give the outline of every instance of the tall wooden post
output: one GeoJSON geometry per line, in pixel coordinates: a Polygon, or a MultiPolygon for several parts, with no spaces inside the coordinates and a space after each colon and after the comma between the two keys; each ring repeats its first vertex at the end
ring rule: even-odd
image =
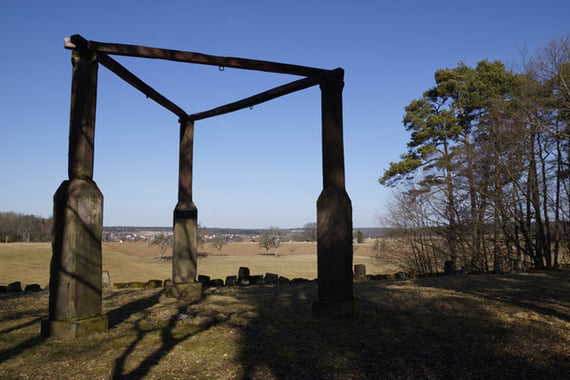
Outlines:
{"type": "Polygon", "coordinates": [[[345,189],[345,180],[343,142],[343,124],[342,107],[343,71],[338,69],[337,76],[326,79],[321,82],[322,120],[323,182],[323,189],[317,201],[317,244],[318,266],[318,299],[313,305],[313,312],[318,316],[331,316],[350,317],[356,314],[356,304],[353,298],[352,281],[353,283],[352,268],[353,251],[352,246],[352,208],[350,199],[345,189]]]}
{"type": "Polygon", "coordinates": [[[194,121],[180,119],[179,178],[178,202],[174,210],[173,235],[174,233],[173,251],[172,272],[173,286],[169,288],[168,294],[188,300],[195,300],[200,298],[202,294],[201,284],[196,282],[197,266],[197,209],[192,200],[193,137],[194,133],[194,121]]]}
{"type": "Polygon", "coordinates": [[[106,316],[101,316],[101,281],[102,265],[101,244],[103,221],[103,196],[93,179],[94,141],[98,66],[96,53],[85,50],[74,50],[72,54],[73,69],[70,120],[68,170],[69,179],[63,182],[54,195],[54,227],[52,239],[52,256],[50,268],[49,318],[42,322],[42,334],[62,338],[78,337],[106,329],[108,324],[106,316]]]}

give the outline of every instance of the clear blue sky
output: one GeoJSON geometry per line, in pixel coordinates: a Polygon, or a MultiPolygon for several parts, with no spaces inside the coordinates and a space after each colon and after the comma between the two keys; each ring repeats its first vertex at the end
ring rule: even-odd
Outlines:
{"type": "MultiPolygon", "coordinates": [[[[323,68],[345,68],[344,126],[347,190],[353,202],[354,227],[378,226],[376,214],[391,197],[391,190],[382,188],[376,181],[386,167],[403,153],[408,138],[401,124],[404,106],[434,84],[432,75],[437,69],[456,66],[461,60],[472,66],[482,59],[501,60],[510,68],[519,61],[521,47],[533,53],[550,40],[569,33],[570,1],[514,1],[279,1],[26,1],[3,1],[0,14],[0,210],[50,216],[54,191],[67,176],[67,162],[71,68],[69,51],[63,48],[63,38],[78,33],[90,40],[136,44],[290,63],[323,68]]],[[[316,87],[253,108],[196,123],[194,163],[194,196],[201,225],[233,227],[296,227],[316,220],[316,200],[321,190],[320,93],[316,87]]],[[[95,180],[104,194],[104,225],[169,226],[177,197],[178,119],[100,66],[95,148],[95,180]]],[[[126,67],[190,113],[221,105],[296,79],[290,76],[228,69],[162,61],[117,57],[126,67]]]]}

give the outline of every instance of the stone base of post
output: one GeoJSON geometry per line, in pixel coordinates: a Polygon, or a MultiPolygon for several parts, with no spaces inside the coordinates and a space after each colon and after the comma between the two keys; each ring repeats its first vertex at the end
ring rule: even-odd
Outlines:
{"type": "Polygon", "coordinates": [[[352,299],[353,300],[341,301],[317,301],[312,304],[312,311],[313,315],[319,318],[351,318],[358,317],[359,313],[359,304],[358,300],[352,299]]]}
{"type": "Polygon", "coordinates": [[[175,285],[182,284],[192,284],[196,282],[197,268],[197,207],[191,202],[179,202],[174,210],[173,247],[172,280],[175,285]]]}
{"type": "Polygon", "coordinates": [[[71,320],[61,321],[45,319],[41,323],[41,335],[47,337],[54,337],[60,339],[71,339],[84,337],[96,333],[108,330],[108,318],[106,315],[77,320],[71,320]]]}
{"type": "Polygon", "coordinates": [[[203,296],[203,284],[198,282],[194,283],[174,283],[168,284],[165,288],[165,293],[167,297],[176,298],[189,302],[195,302],[200,300],[203,296]]]}
{"type": "Polygon", "coordinates": [[[313,305],[313,312],[318,316],[356,316],[357,303],[353,298],[353,276],[352,267],[353,257],[352,234],[352,208],[350,198],[343,188],[332,187],[323,190],[317,202],[317,244],[318,266],[318,299],[313,305]]]}
{"type": "Polygon", "coordinates": [[[106,317],[101,316],[102,272],[102,258],[101,245],[103,213],[103,196],[93,180],[74,179],[62,182],[54,196],[54,229],[52,239],[52,256],[50,268],[49,320],[42,324],[42,332],[50,336],[73,337],[107,328],[106,317]]]}

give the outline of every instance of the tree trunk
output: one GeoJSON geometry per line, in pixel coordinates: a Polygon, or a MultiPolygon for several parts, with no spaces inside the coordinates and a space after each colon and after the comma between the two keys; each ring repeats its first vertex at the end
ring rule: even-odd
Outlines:
{"type": "Polygon", "coordinates": [[[550,224],[548,212],[548,189],[546,171],[546,158],[543,153],[543,146],[540,139],[541,135],[540,132],[537,136],[538,156],[540,160],[541,169],[542,193],[542,202],[544,222],[544,229],[542,233],[543,237],[543,249],[546,267],[550,268],[552,267],[551,244],[552,236],[551,238],[550,224]]]}
{"type": "Polygon", "coordinates": [[[502,269],[500,264],[501,260],[501,249],[499,245],[499,238],[501,229],[499,211],[501,206],[500,197],[501,180],[500,177],[500,167],[498,153],[498,149],[495,149],[494,156],[494,177],[495,187],[494,192],[493,235],[493,259],[494,271],[496,272],[502,269]]]}
{"type": "Polygon", "coordinates": [[[534,258],[534,263],[537,268],[544,268],[544,230],[540,207],[536,160],[535,146],[536,138],[536,131],[532,121],[531,122],[529,148],[529,164],[528,175],[529,191],[528,198],[530,202],[530,206],[527,202],[527,208],[528,216],[527,216],[529,232],[532,227],[530,220],[532,214],[534,214],[535,222],[535,246],[536,250],[534,258]]]}
{"type": "Polygon", "coordinates": [[[448,143],[446,135],[444,137],[443,141],[444,147],[444,151],[446,166],[445,170],[446,172],[446,182],[447,188],[449,227],[448,236],[449,254],[451,260],[456,261],[457,257],[457,229],[455,217],[455,208],[454,189],[452,179],[452,175],[450,167],[451,164],[450,159],[448,143]]]}
{"type": "Polygon", "coordinates": [[[479,234],[480,227],[478,215],[477,189],[475,184],[473,164],[473,148],[469,141],[469,135],[466,134],[464,142],[467,152],[467,173],[469,189],[471,222],[472,257],[478,257],[480,254],[480,232],[479,234]]]}
{"type": "Polygon", "coordinates": [[[556,144],[557,163],[556,174],[556,183],[555,206],[554,236],[553,266],[554,268],[558,267],[559,246],[560,240],[559,224],[560,222],[560,193],[561,187],[562,163],[562,157],[560,144],[559,125],[559,117],[558,117],[555,124],[556,144]]]}

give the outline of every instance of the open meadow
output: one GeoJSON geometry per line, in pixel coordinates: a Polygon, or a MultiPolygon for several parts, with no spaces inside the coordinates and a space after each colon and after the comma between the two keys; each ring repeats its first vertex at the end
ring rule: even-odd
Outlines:
{"type": "MultiPolygon", "coordinates": [[[[311,313],[311,304],[317,297],[315,283],[219,288],[209,288],[201,301],[192,304],[165,297],[162,289],[138,289],[106,290],[103,294],[103,310],[109,319],[110,330],[84,339],[65,341],[43,338],[40,334],[40,321],[48,315],[48,291],[26,294],[0,294],[0,379],[7,379],[139,379],[454,379],[567,379],[570,372],[570,271],[553,271],[498,275],[443,276],[412,279],[356,282],[353,290],[360,305],[360,314],[356,319],[335,320],[314,318],[311,313]]],[[[226,270],[215,260],[230,260],[229,269],[234,273],[239,265],[250,265],[254,272],[274,271],[293,277],[311,273],[309,269],[296,267],[310,264],[312,255],[306,245],[295,245],[296,256],[283,249],[280,257],[261,255],[262,250],[250,256],[223,250],[226,256],[214,256],[214,252],[200,259],[199,268],[211,268],[211,273],[222,278],[226,270]]],[[[160,262],[148,246],[104,244],[105,267],[117,281],[168,277],[170,261],[160,262]]],[[[50,249],[48,244],[10,244],[10,251],[0,250],[2,284],[17,279],[23,282],[47,282],[50,249]]]]}
{"type": "MultiPolygon", "coordinates": [[[[317,277],[316,243],[307,242],[299,243],[295,242],[283,244],[279,251],[279,256],[275,256],[273,251],[267,251],[251,241],[241,243],[228,243],[220,252],[208,243],[199,248],[198,273],[222,279],[230,275],[236,275],[240,266],[249,267],[252,274],[276,273],[291,279],[298,277],[313,279],[317,277]]],[[[171,259],[160,260],[160,250],[156,247],[144,242],[127,242],[125,243],[103,243],[103,270],[108,270],[113,282],[146,281],[153,279],[163,280],[171,277],[171,259]]],[[[16,281],[21,281],[23,285],[37,283],[44,287],[49,283],[49,264],[51,257],[51,243],[10,243],[0,245],[0,286],[16,281]]],[[[366,264],[368,274],[383,274],[394,273],[400,270],[396,259],[388,254],[375,259],[370,244],[355,244],[354,264],[366,264]]]]}

